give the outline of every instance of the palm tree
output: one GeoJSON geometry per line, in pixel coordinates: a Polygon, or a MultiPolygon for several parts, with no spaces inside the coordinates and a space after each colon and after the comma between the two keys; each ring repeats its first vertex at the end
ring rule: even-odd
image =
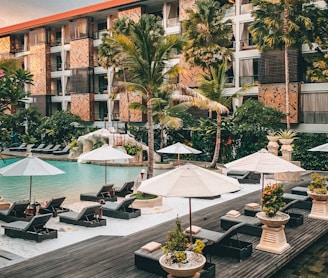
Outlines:
{"type": "Polygon", "coordinates": [[[219,156],[221,139],[221,114],[229,112],[228,107],[221,103],[227,103],[227,100],[223,93],[224,87],[226,83],[226,71],[228,63],[232,61],[233,57],[233,53],[229,48],[231,41],[232,33],[231,20],[224,20],[224,12],[228,6],[222,6],[218,1],[208,0],[199,0],[195,2],[196,6],[195,10],[189,9],[187,12],[189,19],[184,22],[185,34],[190,41],[185,53],[186,60],[193,66],[201,67],[204,72],[198,92],[213,102],[207,102],[215,105],[215,109],[208,107],[211,111],[216,111],[217,117],[217,127],[215,149],[210,167],[215,168],[219,156]]]}
{"type": "Polygon", "coordinates": [[[148,161],[148,170],[147,177],[153,177],[154,151],[153,102],[153,95],[157,93],[172,73],[177,73],[178,65],[168,68],[165,66],[165,62],[174,57],[176,51],[181,51],[185,42],[182,37],[174,35],[164,36],[164,29],[158,22],[158,18],[153,15],[142,15],[138,22],[125,18],[116,20],[114,28],[111,36],[104,39],[100,48],[106,47],[107,51],[105,55],[109,58],[108,63],[117,67],[124,65],[127,75],[127,82],[122,83],[128,90],[140,93],[145,98],[147,107],[148,137],[148,146],[149,150],[148,161]]]}
{"type": "MultiPolygon", "coordinates": [[[[183,120],[179,117],[179,113],[185,112],[192,105],[188,102],[184,102],[177,104],[172,99],[172,92],[165,90],[167,91],[161,91],[152,98],[153,113],[154,123],[158,123],[160,127],[160,148],[164,147],[164,137],[165,128],[167,127],[175,129],[180,129],[183,125],[183,120]]],[[[146,112],[147,107],[143,103],[137,102],[133,102],[129,104],[129,108],[138,110],[146,112]]]]}
{"type": "Polygon", "coordinates": [[[310,0],[289,0],[273,1],[253,0],[254,9],[251,13],[255,20],[251,24],[249,28],[255,43],[256,43],[259,50],[263,51],[267,49],[284,49],[285,63],[285,84],[286,106],[286,118],[287,130],[290,130],[290,113],[289,90],[290,77],[289,70],[289,59],[288,54],[289,48],[294,47],[298,48],[304,43],[308,43],[308,34],[314,27],[312,20],[308,17],[304,11],[310,7],[310,0]]]}

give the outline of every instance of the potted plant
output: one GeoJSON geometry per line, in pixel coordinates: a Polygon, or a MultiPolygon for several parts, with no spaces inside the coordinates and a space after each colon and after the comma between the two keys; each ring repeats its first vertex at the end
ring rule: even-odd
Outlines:
{"type": "Polygon", "coordinates": [[[267,138],[269,141],[267,147],[269,152],[275,155],[278,155],[279,144],[277,143],[279,139],[279,136],[278,136],[276,131],[269,130],[267,134],[267,138]]]}
{"type": "Polygon", "coordinates": [[[256,216],[264,225],[262,227],[262,233],[260,243],[256,247],[256,249],[273,253],[280,254],[288,249],[291,246],[287,243],[284,229],[284,225],[289,221],[290,217],[289,215],[280,211],[284,205],[283,196],[283,188],[282,184],[272,184],[265,187],[262,193],[262,211],[257,213],[256,216]]]}
{"type": "Polygon", "coordinates": [[[276,142],[278,141],[280,137],[279,136],[276,131],[270,130],[267,132],[267,138],[269,141],[276,142]]]}
{"type": "Polygon", "coordinates": [[[286,204],[283,200],[283,188],[282,184],[271,184],[273,185],[268,185],[264,188],[261,201],[262,203],[262,211],[256,214],[257,216],[263,224],[272,227],[279,227],[287,223],[289,219],[289,215],[284,213],[280,212],[281,208],[286,204]]]}
{"type": "Polygon", "coordinates": [[[188,251],[188,241],[187,237],[183,232],[180,221],[177,216],[176,221],[176,226],[175,230],[169,231],[167,240],[163,248],[164,255],[159,259],[160,264],[163,269],[175,277],[187,277],[192,276],[196,273],[202,269],[206,262],[206,258],[202,255],[202,251],[205,245],[201,240],[197,240],[188,251]]]}
{"type": "Polygon", "coordinates": [[[315,172],[311,174],[312,180],[312,181],[308,187],[309,191],[308,190],[308,195],[312,198],[316,200],[327,200],[328,198],[326,183],[327,179],[326,177],[316,172],[315,172]]]}
{"type": "Polygon", "coordinates": [[[297,137],[297,133],[290,129],[288,130],[284,130],[280,129],[277,133],[277,134],[279,137],[279,142],[284,145],[288,145],[292,143],[297,137]]]}

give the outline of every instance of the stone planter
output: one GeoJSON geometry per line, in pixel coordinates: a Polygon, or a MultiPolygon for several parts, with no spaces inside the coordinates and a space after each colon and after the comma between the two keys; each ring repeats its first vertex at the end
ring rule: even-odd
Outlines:
{"type": "Polygon", "coordinates": [[[187,258],[188,262],[179,264],[175,263],[170,263],[167,259],[168,255],[164,255],[160,257],[159,262],[161,266],[166,272],[170,274],[174,277],[191,277],[197,273],[198,271],[202,270],[206,262],[206,258],[203,255],[199,254],[195,254],[194,252],[190,251],[185,251],[187,254],[187,258]]]}
{"type": "Polygon", "coordinates": [[[140,200],[142,199],[137,199],[132,203],[131,207],[135,209],[139,209],[149,207],[155,207],[162,206],[162,197],[160,196],[157,197],[152,199],[146,199],[140,200]]]}
{"type": "Polygon", "coordinates": [[[289,221],[290,217],[289,215],[281,212],[278,212],[274,217],[270,217],[266,216],[264,212],[257,212],[256,217],[264,224],[262,227],[262,232],[260,242],[256,247],[256,249],[272,253],[279,254],[283,253],[285,251],[291,247],[287,242],[284,230],[285,224],[289,221]]]}
{"type": "Polygon", "coordinates": [[[311,212],[309,215],[310,218],[312,218],[324,220],[328,220],[328,194],[319,194],[309,191],[307,193],[309,197],[313,199],[312,204],[311,212]]]}
{"type": "Polygon", "coordinates": [[[269,142],[267,146],[269,152],[273,154],[278,156],[279,144],[277,143],[279,139],[279,137],[277,136],[271,136],[267,135],[267,140],[268,138],[269,142]]]}

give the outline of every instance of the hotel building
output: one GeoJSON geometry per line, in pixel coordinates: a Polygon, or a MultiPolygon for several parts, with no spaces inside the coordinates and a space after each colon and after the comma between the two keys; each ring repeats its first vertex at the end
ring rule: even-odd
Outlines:
{"type": "MultiPolygon", "coordinates": [[[[136,18],[145,13],[161,16],[166,34],[181,33],[181,22],[186,19],[186,9],[194,5],[194,0],[175,0],[171,1],[153,0],[145,1],[123,0],[112,0],[14,25],[0,28],[0,58],[21,57],[25,69],[30,71],[34,76],[34,85],[27,88],[31,93],[29,102],[37,107],[43,115],[49,116],[58,110],[67,110],[96,126],[103,127],[108,119],[107,126],[119,127],[128,121],[127,96],[122,93],[113,100],[109,99],[115,78],[111,69],[104,69],[98,62],[98,47],[101,43],[101,36],[112,26],[115,19],[124,16],[136,18]]],[[[244,84],[258,84],[244,93],[245,97],[254,97],[268,106],[285,111],[285,89],[284,56],[282,51],[258,52],[247,28],[252,21],[251,12],[253,7],[249,0],[236,0],[226,12],[226,18],[232,19],[234,38],[232,45],[234,52],[233,67],[228,72],[228,81],[226,93],[230,95],[240,90],[244,84]]],[[[306,66],[302,55],[313,51],[304,46],[301,50],[290,51],[290,120],[292,128],[300,132],[328,132],[328,83],[311,83],[305,78],[306,66]]],[[[196,87],[196,70],[185,72],[179,76],[179,81],[190,87],[196,87]]],[[[129,116],[131,122],[144,122],[147,117],[140,112],[132,111],[129,116]]],[[[131,95],[130,101],[142,101],[138,95],[131,95]]],[[[178,59],[174,63],[184,63],[178,59]]]]}

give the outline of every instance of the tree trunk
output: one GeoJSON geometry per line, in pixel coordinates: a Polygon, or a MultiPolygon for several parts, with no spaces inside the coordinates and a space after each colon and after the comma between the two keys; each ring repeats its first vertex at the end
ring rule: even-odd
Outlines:
{"type": "MultiPolygon", "coordinates": [[[[289,81],[290,77],[289,72],[289,61],[288,52],[289,48],[285,41],[285,84],[286,105],[286,110],[285,108],[286,114],[286,120],[287,130],[290,130],[290,111],[289,90],[289,81]]],[[[287,32],[288,30],[288,18],[289,14],[287,8],[284,8],[284,32],[287,32]]]]}
{"type": "Polygon", "coordinates": [[[154,128],[153,124],[152,107],[152,98],[149,96],[148,95],[147,102],[147,111],[148,131],[148,146],[149,150],[148,157],[148,167],[147,178],[149,178],[153,177],[154,154],[154,128]]]}
{"type": "Polygon", "coordinates": [[[211,168],[216,168],[216,166],[219,156],[221,140],[221,116],[218,110],[217,113],[217,126],[216,139],[215,148],[212,161],[210,165],[208,166],[211,168]]]}

